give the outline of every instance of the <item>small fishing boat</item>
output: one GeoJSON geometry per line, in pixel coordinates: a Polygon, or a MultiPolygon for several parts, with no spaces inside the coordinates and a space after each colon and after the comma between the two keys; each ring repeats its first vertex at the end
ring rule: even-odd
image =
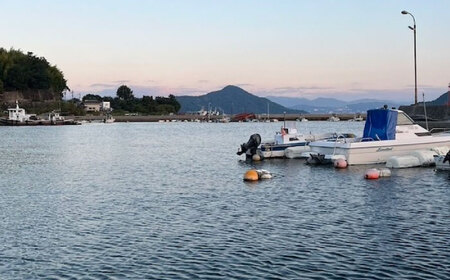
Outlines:
{"type": "Polygon", "coordinates": [[[292,127],[287,127],[283,126],[280,131],[275,133],[274,141],[266,142],[262,143],[257,151],[259,155],[263,158],[280,158],[285,157],[285,151],[287,148],[296,147],[301,150],[308,151],[309,149],[308,145],[310,142],[333,137],[334,133],[318,134],[299,134],[296,128],[292,127]]]}
{"type": "Polygon", "coordinates": [[[354,122],[359,122],[364,121],[363,117],[359,114],[357,115],[356,115],[351,119],[350,119],[347,121],[354,122]]]}
{"type": "Polygon", "coordinates": [[[111,123],[115,122],[115,120],[111,114],[107,114],[104,120],[102,121],[105,123],[111,123]]]}
{"type": "MultiPolygon", "coordinates": [[[[337,133],[311,134],[304,135],[298,133],[296,128],[290,127],[282,127],[280,132],[276,132],[274,141],[261,143],[261,136],[258,134],[251,135],[247,143],[243,143],[240,147],[237,153],[238,155],[245,154],[247,159],[254,159],[254,156],[257,156],[258,160],[266,158],[282,158],[286,157],[291,158],[295,158],[298,156],[292,157],[286,155],[287,151],[290,150],[296,154],[301,154],[302,152],[309,151],[309,144],[314,141],[324,139],[336,139],[337,133]]],[[[352,134],[344,134],[348,137],[356,137],[352,134]]]]}
{"type": "Polygon", "coordinates": [[[385,108],[371,110],[367,111],[367,116],[363,136],[358,138],[350,138],[343,136],[332,139],[316,141],[309,144],[311,151],[301,155],[308,158],[310,157],[321,158],[326,161],[331,162],[341,158],[345,159],[349,165],[386,163],[389,158],[396,156],[407,156],[415,151],[422,150],[429,150],[441,147],[446,147],[450,148],[450,134],[433,135],[427,130],[415,123],[407,114],[400,110],[392,109],[388,109],[386,105],[385,108]]]}

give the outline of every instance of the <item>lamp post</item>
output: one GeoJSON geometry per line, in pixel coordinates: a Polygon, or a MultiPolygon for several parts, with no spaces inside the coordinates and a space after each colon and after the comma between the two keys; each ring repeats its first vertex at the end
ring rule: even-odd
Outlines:
{"type": "Polygon", "coordinates": [[[415,104],[416,106],[418,102],[417,98],[417,71],[416,52],[416,22],[414,16],[410,13],[404,10],[401,13],[404,15],[409,14],[413,19],[413,23],[414,23],[413,27],[409,26],[408,26],[414,33],[414,61],[415,79],[415,104]]]}

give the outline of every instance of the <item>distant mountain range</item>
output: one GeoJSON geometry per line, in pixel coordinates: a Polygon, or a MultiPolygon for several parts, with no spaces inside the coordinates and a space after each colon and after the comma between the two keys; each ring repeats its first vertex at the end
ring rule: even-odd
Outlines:
{"type": "Polygon", "coordinates": [[[176,99],[181,105],[180,112],[184,113],[191,112],[196,112],[202,109],[207,110],[216,110],[222,113],[223,112],[227,114],[234,114],[246,112],[251,113],[260,114],[269,112],[269,114],[296,113],[300,114],[307,112],[293,108],[287,108],[266,98],[256,96],[236,86],[229,85],[218,91],[211,92],[200,96],[177,96],[176,99]]]}
{"type": "MultiPolygon", "coordinates": [[[[345,101],[333,98],[325,98],[321,97],[313,99],[288,97],[269,96],[266,98],[256,96],[236,86],[229,85],[222,89],[199,96],[177,96],[176,99],[181,105],[180,112],[195,112],[203,109],[206,110],[210,109],[215,110],[229,114],[234,114],[246,112],[260,114],[267,113],[268,109],[270,114],[295,113],[299,114],[306,113],[318,114],[341,113],[363,113],[370,109],[379,108],[385,105],[398,108],[403,104],[386,100],[366,99],[360,99],[352,101],[345,101]]],[[[447,104],[450,93],[445,93],[433,101],[427,102],[428,105],[443,105],[447,104]]]]}
{"type": "Polygon", "coordinates": [[[307,111],[311,113],[363,113],[370,109],[379,108],[387,105],[390,107],[399,107],[401,104],[394,102],[384,100],[366,99],[360,99],[352,101],[345,101],[333,98],[317,98],[312,100],[304,98],[283,97],[269,96],[268,99],[272,101],[292,109],[303,110],[307,111]]]}

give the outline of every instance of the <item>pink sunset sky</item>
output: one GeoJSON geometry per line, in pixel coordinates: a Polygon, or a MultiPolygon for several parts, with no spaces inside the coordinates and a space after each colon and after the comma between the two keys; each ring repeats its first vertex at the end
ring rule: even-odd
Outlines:
{"type": "Polygon", "coordinates": [[[411,12],[417,20],[417,54],[419,93],[425,92],[427,99],[433,99],[445,92],[450,81],[450,39],[448,35],[450,28],[450,2],[444,0],[428,1],[335,1],[329,0],[307,1],[141,1],[137,0],[127,1],[7,1],[2,2],[3,21],[12,23],[1,31],[1,47],[20,49],[46,58],[61,69],[76,97],[87,93],[114,95],[118,86],[125,84],[132,88],[136,95],[198,95],[217,90],[229,84],[236,85],[259,96],[330,97],[346,100],[366,98],[412,101],[414,88],[413,33],[407,26],[413,24],[411,16],[401,14],[402,9],[411,12]]]}

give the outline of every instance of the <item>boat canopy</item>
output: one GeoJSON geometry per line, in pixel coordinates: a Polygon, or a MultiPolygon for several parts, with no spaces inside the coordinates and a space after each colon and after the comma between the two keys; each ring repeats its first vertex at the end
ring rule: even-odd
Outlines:
{"type": "Polygon", "coordinates": [[[396,129],[398,113],[396,110],[384,109],[374,109],[367,111],[367,116],[363,135],[363,139],[384,140],[395,140],[396,134],[396,129]]]}

